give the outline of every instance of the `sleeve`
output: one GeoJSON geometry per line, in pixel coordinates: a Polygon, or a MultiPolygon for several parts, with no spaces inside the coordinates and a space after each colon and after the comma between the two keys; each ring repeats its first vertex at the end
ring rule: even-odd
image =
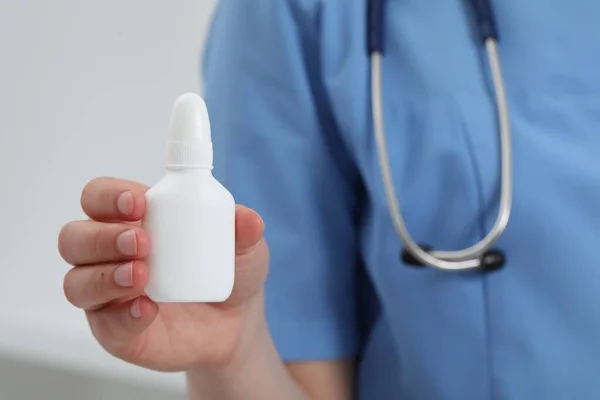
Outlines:
{"type": "Polygon", "coordinates": [[[204,96],[210,113],[215,157],[215,175],[232,193],[238,202],[258,210],[265,222],[265,233],[270,249],[270,270],[266,285],[266,311],[269,328],[283,360],[337,359],[356,355],[358,344],[356,299],[357,252],[356,227],[358,174],[337,131],[319,78],[316,11],[307,6],[308,1],[276,0],[221,0],[214,14],[204,54],[203,73],[204,96]]]}

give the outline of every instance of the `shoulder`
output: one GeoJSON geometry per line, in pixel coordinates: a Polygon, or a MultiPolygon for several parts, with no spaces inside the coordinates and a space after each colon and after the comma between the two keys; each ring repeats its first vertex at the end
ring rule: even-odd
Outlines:
{"type": "Polygon", "coordinates": [[[259,19],[265,22],[265,26],[269,26],[266,22],[276,23],[280,20],[287,20],[292,16],[295,23],[302,24],[309,21],[314,16],[321,11],[326,3],[324,0],[219,0],[215,6],[215,10],[213,15],[216,20],[233,16],[245,16],[244,20],[248,22],[259,19]]]}
{"type": "Polygon", "coordinates": [[[229,59],[243,57],[254,59],[257,62],[273,63],[277,59],[285,58],[291,61],[297,61],[309,53],[315,53],[315,47],[318,43],[318,30],[321,8],[325,2],[321,0],[219,0],[215,7],[207,34],[204,53],[205,58],[225,58],[229,59]]]}
{"type": "Polygon", "coordinates": [[[366,9],[362,1],[332,0],[219,0],[216,5],[213,15],[213,24],[234,23],[237,30],[242,26],[252,25],[256,31],[266,31],[281,28],[285,22],[285,28],[299,30],[316,35],[324,32],[329,32],[348,25],[355,26],[359,19],[362,26],[366,21],[366,9]]]}

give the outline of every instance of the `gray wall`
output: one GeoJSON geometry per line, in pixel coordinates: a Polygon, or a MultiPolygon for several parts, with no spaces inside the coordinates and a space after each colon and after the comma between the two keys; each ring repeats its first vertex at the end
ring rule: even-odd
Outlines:
{"type": "Polygon", "coordinates": [[[201,91],[198,62],[215,0],[114,0],[92,1],[70,0],[0,0],[0,388],[1,399],[171,399],[159,389],[181,389],[181,377],[146,371],[114,359],[100,349],[90,334],[84,315],[65,301],[62,289],[62,279],[68,268],[60,258],[56,248],[56,238],[61,226],[69,220],[85,218],[80,211],[79,196],[84,183],[97,176],[119,176],[152,184],[162,173],[168,120],[173,102],[180,93],[201,91]],[[102,380],[99,376],[126,377],[127,382],[150,383],[158,390],[147,392],[102,380]],[[79,376],[64,371],[82,371],[79,376]],[[10,355],[16,362],[1,359],[10,355]]]}
{"type": "Polygon", "coordinates": [[[36,400],[40,399],[55,400],[181,400],[185,400],[185,395],[164,390],[149,389],[137,384],[127,384],[122,381],[101,378],[81,373],[76,373],[59,368],[46,367],[10,358],[0,358],[0,400],[36,400]]]}

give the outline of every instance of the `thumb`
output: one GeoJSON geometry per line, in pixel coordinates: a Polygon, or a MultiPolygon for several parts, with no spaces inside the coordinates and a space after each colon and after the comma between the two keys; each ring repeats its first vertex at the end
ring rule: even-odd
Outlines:
{"type": "Polygon", "coordinates": [[[233,291],[226,303],[227,306],[238,306],[250,299],[253,295],[259,292],[265,282],[268,271],[269,258],[267,245],[263,235],[264,233],[264,223],[261,217],[253,210],[244,206],[237,205],[236,210],[236,216],[235,231],[236,242],[235,281],[233,291]]]}
{"type": "Polygon", "coordinates": [[[258,213],[247,207],[240,205],[236,205],[235,228],[236,255],[243,255],[251,250],[262,239],[264,231],[264,223],[258,213]]]}

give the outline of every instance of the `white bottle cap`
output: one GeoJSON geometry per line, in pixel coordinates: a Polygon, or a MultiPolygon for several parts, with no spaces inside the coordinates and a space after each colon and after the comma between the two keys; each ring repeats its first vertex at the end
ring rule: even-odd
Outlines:
{"type": "Polygon", "coordinates": [[[166,166],[174,168],[201,168],[212,169],[213,165],[213,151],[212,147],[210,123],[207,109],[205,103],[201,97],[192,93],[187,93],[180,96],[175,102],[171,115],[169,134],[169,140],[167,146],[167,155],[166,166]]]}

